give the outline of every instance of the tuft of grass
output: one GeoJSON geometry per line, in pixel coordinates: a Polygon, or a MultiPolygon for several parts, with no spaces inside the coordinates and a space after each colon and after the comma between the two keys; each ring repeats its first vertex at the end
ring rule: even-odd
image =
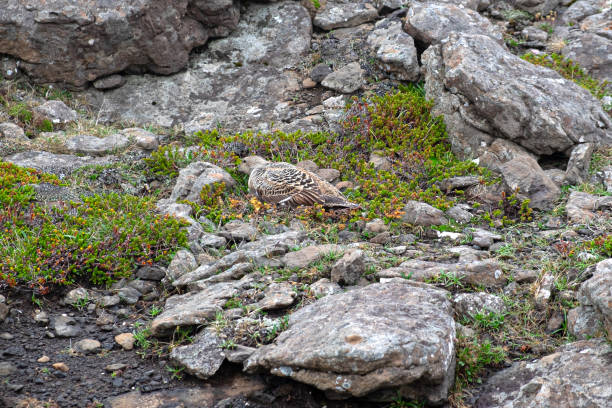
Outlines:
{"type": "Polygon", "coordinates": [[[8,112],[9,115],[18,121],[24,124],[30,124],[32,120],[33,116],[32,111],[28,109],[27,105],[24,103],[16,103],[9,107],[8,112]]]}
{"type": "Polygon", "coordinates": [[[561,76],[574,82],[580,86],[586,89],[594,96],[598,99],[602,99],[604,96],[611,95],[610,83],[607,81],[599,81],[591,76],[575,62],[568,58],[556,53],[535,55],[531,53],[527,53],[521,56],[521,58],[533,64],[550,68],[558,72],[561,76]]]}
{"type": "Polygon", "coordinates": [[[52,286],[70,284],[80,280],[87,280],[97,284],[109,284],[122,277],[129,277],[138,266],[156,263],[167,263],[178,248],[187,245],[186,233],[182,228],[184,223],[172,217],[156,214],[153,199],[113,193],[82,198],[82,202],[59,203],[56,207],[41,206],[34,202],[35,194],[32,184],[43,182],[59,185],[59,180],[54,176],[48,175],[29,169],[23,169],[8,163],[0,162],[0,273],[0,284],[12,286],[22,285],[37,290],[43,294],[48,293],[52,286]]]}
{"type": "Polygon", "coordinates": [[[488,341],[481,343],[475,340],[470,342],[465,339],[459,338],[457,346],[457,360],[456,387],[461,387],[469,384],[482,382],[481,377],[484,373],[486,367],[498,367],[503,363],[506,358],[506,354],[502,347],[494,346],[488,341]]]}

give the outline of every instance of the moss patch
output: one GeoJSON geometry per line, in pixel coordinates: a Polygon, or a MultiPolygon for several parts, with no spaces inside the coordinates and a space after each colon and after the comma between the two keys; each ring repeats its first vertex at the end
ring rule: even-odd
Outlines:
{"type": "Polygon", "coordinates": [[[22,285],[46,294],[53,285],[69,284],[78,280],[86,280],[98,284],[108,284],[121,277],[129,277],[137,266],[158,263],[167,263],[178,247],[186,245],[186,233],[181,230],[182,223],[173,218],[156,214],[152,198],[142,198],[124,194],[111,194],[83,197],[80,203],[60,203],[54,207],[39,206],[33,201],[35,194],[32,184],[43,182],[59,184],[57,177],[43,174],[31,169],[23,169],[8,163],[0,162],[0,257],[3,261],[0,267],[0,283],[11,286],[22,285]]]}
{"type": "Polygon", "coordinates": [[[587,74],[585,70],[572,60],[556,53],[535,55],[531,53],[527,53],[520,57],[533,64],[550,68],[558,72],[561,76],[574,82],[580,86],[588,90],[596,98],[601,99],[605,96],[612,94],[609,81],[600,81],[587,74]]]}

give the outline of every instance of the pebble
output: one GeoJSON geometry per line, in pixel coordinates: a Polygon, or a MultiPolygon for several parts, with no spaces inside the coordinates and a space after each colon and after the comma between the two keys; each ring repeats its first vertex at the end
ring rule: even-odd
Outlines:
{"type": "Polygon", "coordinates": [[[125,350],[132,350],[135,342],[134,335],[131,333],[123,333],[116,336],[115,337],[115,341],[125,350]]]}
{"type": "Polygon", "coordinates": [[[69,370],[69,367],[64,363],[63,362],[53,363],[52,367],[59,371],[66,372],[70,371],[69,370]]]}
{"type": "Polygon", "coordinates": [[[7,332],[4,332],[0,333],[0,339],[7,340],[11,340],[15,337],[13,335],[7,332]]]}
{"type": "Polygon", "coordinates": [[[50,361],[50,358],[48,356],[44,355],[42,356],[38,359],[37,358],[37,362],[42,363],[46,363],[50,361]]]}
{"type": "Polygon", "coordinates": [[[74,344],[74,349],[80,352],[85,353],[92,353],[96,351],[101,347],[101,343],[98,341],[94,339],[84,339],[79,341],[74,344]]]}
{"type": "Polygon", "coordinates": [[[127,368],[127,364],[121,363],[114,363],[116,364],[111,364],[106,366],[105,369],[106,371],[111,372],[122,370],[126,368],[127,368]]]}

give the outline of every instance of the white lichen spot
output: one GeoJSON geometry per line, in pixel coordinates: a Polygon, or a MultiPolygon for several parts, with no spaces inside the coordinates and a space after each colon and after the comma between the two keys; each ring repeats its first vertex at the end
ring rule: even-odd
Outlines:
{"type": "Polygon", "coordinates": [[[95,42],[95,39],[90,39],[89,41],[88,39],[88,44],[91,46],[93,46],[95,42]]]}
{"type": "Polygon", "coordinates": [[[293,371],[291,367],[287,366],[283,366],[279,367],[279,371],[283,374],[282,375],[289,377],[293,374],[293,371]]]}

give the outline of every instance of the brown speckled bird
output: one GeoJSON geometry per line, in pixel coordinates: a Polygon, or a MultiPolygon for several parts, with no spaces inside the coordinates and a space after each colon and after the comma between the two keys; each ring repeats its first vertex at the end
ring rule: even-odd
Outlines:
{"type": "Polygon", "coordinates": [[[359,205],[349,202],[338,189],[312,172],[306,170],[285,162],[268,162],[262,159],[251,171],[248,184],[250,192],[263,202],[288,205],[292,207],[300,205],[310,206],[316,204],[320,204],[326,207],[347,208],[360,208],[359,205]]]}

